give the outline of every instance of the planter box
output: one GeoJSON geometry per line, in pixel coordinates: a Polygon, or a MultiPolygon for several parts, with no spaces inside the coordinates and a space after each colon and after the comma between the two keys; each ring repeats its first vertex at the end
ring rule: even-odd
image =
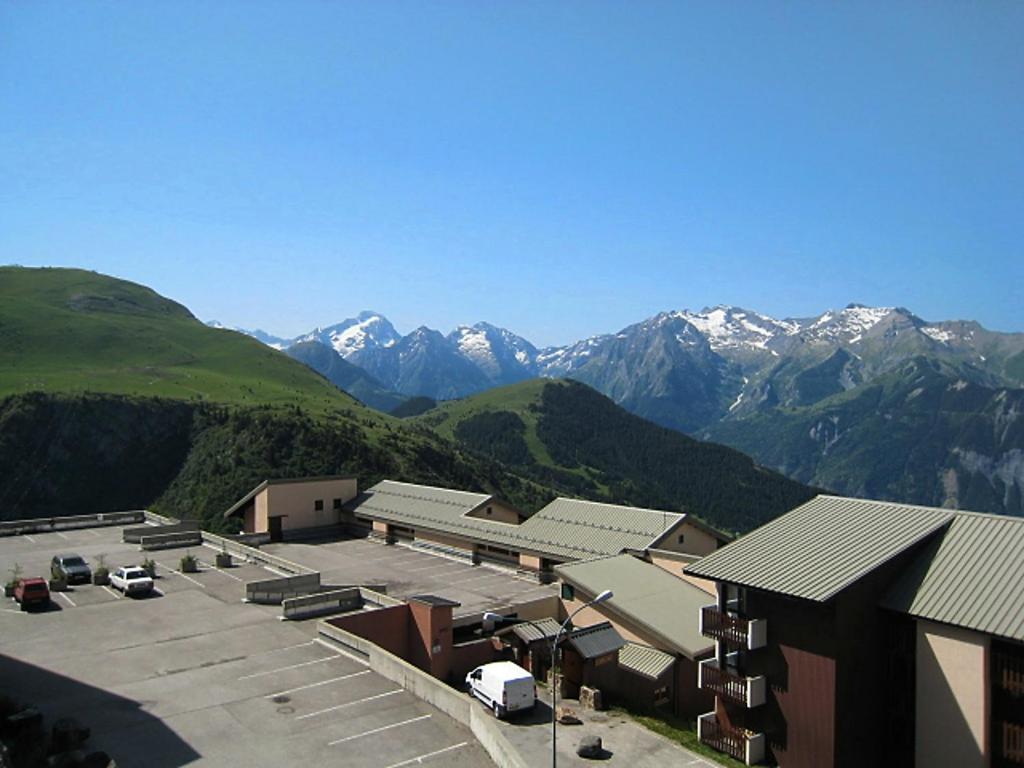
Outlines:
{"type": "Polygon", "coordinates": [[[109,572],[105,570],[96,570],[92,576],[92,584],[99,586],[109,585],[109,572]]]}
{"type": "Polygon", "coordinates": [[[232,565],[232,555],[229,553],[223,552],[216,554],[216,566],[219,568],[230,568],[232,565]]]}
{"type": "Polygon", "coordinates": [[[68,583],[66,579],[49,579],[49,588],[51,592],[63,592],[67,591],[68,583]]]}
{"type": "Polygon", "coordinates": [[[180,563],[181,567],[181,571],[184,573],[194,573],[198,572],[198,562],[194,560],[184,560],[180,563]]]}
{"type": "Polygon", "coordinates": [[[15,586],[4,585],[4,591],[5,597],[14,597],[15,586]]]}

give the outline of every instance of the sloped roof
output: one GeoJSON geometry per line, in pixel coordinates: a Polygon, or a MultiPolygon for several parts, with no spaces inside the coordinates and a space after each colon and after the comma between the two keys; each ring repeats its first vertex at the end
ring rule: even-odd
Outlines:
{"type": "Polygon", "coordinates": [[[608,622],[602,622],[591,626],[574,630],[568,634],[567,638],[563,642],[571,646],[585,659],[591,659],[615,652],[624,646],[625,641],[613,626],[608,622]]]}
{"type": "Polygon", "coordinates": [[[920,554],[882,601],[882,606],[920,618],[932,620],[1024,642],[1024,519],[976,513],[957,513],[947,531],[920,554]]]}
{"type": "Polygon", "coordinates": [[[561,560],[572,560],[619,553],[627,549],[645,549],[687,516],[677,512],[666,512],[563,498],[557,499],[520,524],[504,523],[490,519],[468,516],[471,512],[494,500],[494,496],[391,481],[381,481],[345,506],[351,511],[395,524],[447,533],[561,560]]]}
{"type": "Polygon", "coordinates": [[[956,513],[950,510],[893,503],[819,495],[813,499],[703,558],[685,569],[688,574],[819,602],[824,602],[869,573],[950,523],[956,513]]]}
{"type": "Polygon", "coordinates": [[[557,565],[554,572],[564,581],[594,596],[607,589],[612,590],[613,596],[595,609],[617,617],[648,632],[652,643],[664,649],[679,652],[692,659],[708,651],[714,643],[701,635],[699,629],[700,608],[713,600],[708,593],[684,579],[674,576],[663,569],[628,554],[557,565]]]}
{"type": "Polygon", "coordinates": [[[675,662],[675,656],[650,647],[627,641],[619,651],[618,662],[620,666],[649,679],[655,680],[671,669],[675,662]]]}
{"type": "Polygon", "coordinates": [[[484,518],[468,517],[470,513],[494,500],[491,495],[385,480],[368,489],[346,505],[346,509],[377,519],[402,525],[427,529],[475,538],[485,537],[501,541],[504,528],[514,532],[519,526],[515,524],[503,523],[484,518]]]}
{"type": "Polygon", "coordinates": [[[570,559],[617,554],[627,549],[644,550],[687,516],[682,513],[638,508],[558,497],[522,524],[523,533],[546,553],[570,559]]]}
{"type": "Polygon", "coordinates": [[[546,617],[533,622],[522,622],[513,626],[504,628],[498,631],[496,635],[515,634],[523,643],[531,643],[543,640],[552,640],[560,630],[560,623],[551,618],[546,617]]]}

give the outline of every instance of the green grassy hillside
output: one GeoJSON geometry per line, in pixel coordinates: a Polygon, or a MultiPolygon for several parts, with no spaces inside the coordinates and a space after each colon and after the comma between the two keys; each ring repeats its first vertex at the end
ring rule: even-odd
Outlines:
{"type": "Polygon", "coordinates": [[[302,364],[239,333],[209,328],[194,318],[186,308],[142,286],[83,270],[0,267],[0,396],[27,392],[70,393],[97,392],[237,404],[289,404],[319,411],[355,406],[355,401],[302,364]]]}
{"type": "Polygon", "coordinates": [[[700,442],[632,415],[587,386],[573,381],[535,380],[497,389],[462,400],[446,403],[414,420],[467,448],[514,468],[517,472],[567,494],[637,505],[689,511],[729,531],[745,531],[811,498],[815,490],[754,464],[750,458],[726,446],[700,442]]]}

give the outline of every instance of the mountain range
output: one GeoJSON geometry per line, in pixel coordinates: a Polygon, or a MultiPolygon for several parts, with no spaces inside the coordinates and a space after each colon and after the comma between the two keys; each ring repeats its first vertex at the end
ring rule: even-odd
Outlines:
{"type": "MultiPolygon", "coordinates": [[[[411,416],[434,403],[421,398],[401,402],[405,420],[370,409],[297,360],[245,335],[204,325],[186,308],[146,287],[83,270],[0,267],[0,520],[147,507],[176,516],[196,518],[215,530],[228,526],[221,514],[233,501],[264,479],[333,474],[356,474],[364,487],[388,478],[498,494],[529,514],[559,495],[685,510],[731,531],[743,530],[771,519],[813,495],[815,490],[760,467],[739,451],[694,440],[630,414],[583,384],[530,380],[477,395],[479,408],[464,399],[458,404],[479,410],[500,398],[501,413],[462,423],[457,413],[441,425],[436,408],[417,418],[411,416]],[[518,455],[517,430],[502,431],[500,425],[518,419],[534,426],[525,438],[537,454],[518,455]],[[481,434],[494,434],[494,423],[514,451],[502,454],[481,434]]],[[[362,396],[385,396],[367,373],[316,339],[290,344],[289,351],[313,365],[323,364],[362,396]]],[[[363,327],[333,332],[336,340],[377,338],[382,349],[448,344],[445,338],[430,331],[388,340],[386,325],[364,318],[363,327]]],[[[417,380],[429,383],[429,366],[417,380]]]]}
{"type": "Polygon", "coordinates": [[[1024,448],[1019,425],[1021,389],[1024,385],[1024,334],[992,332],[972,321],[927,322],[905,308],[852,305],[813,317],[777,319],[751,310],[729,306],[665,312],[625,328],[563,346],[539,349],[518,335],[486,323],[459,327],[447,335],[422,327],[402,337],[381,313],[370,312],[294,339],[277,339],[274,343],[288,352],[301,342],[316,341],[367,372],[385,390],[446,400],[537,377],[570,378],[588,384],[631,412],[663,426],[731,445],[800,481],[851,494],[1021,514],[1024,485],[1024,448]],[[879,461],[898,443],[903,461],[879,461]]]}

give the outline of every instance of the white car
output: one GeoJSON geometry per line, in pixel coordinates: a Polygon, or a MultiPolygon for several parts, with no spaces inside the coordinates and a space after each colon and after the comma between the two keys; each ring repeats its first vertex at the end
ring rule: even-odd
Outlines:
{"type": "Polygon", "coordinates": [[[149,594],[153,588],[153,581],[141,567],[135,566],[126,566],[117,569],[110,577],[111,586],[122,591],[126,595],[142,595],[149,594]]]}
{"type": "Polygon", "coordinates": [[[491,708],[496,718],[501,718],[510,713],[533,708],[536,701],[536,688],[534,678],[530,672],[509,661],[502,661],[483,665],[473,670],[466,676],[465,681],[471,693],[491,708]]]}

